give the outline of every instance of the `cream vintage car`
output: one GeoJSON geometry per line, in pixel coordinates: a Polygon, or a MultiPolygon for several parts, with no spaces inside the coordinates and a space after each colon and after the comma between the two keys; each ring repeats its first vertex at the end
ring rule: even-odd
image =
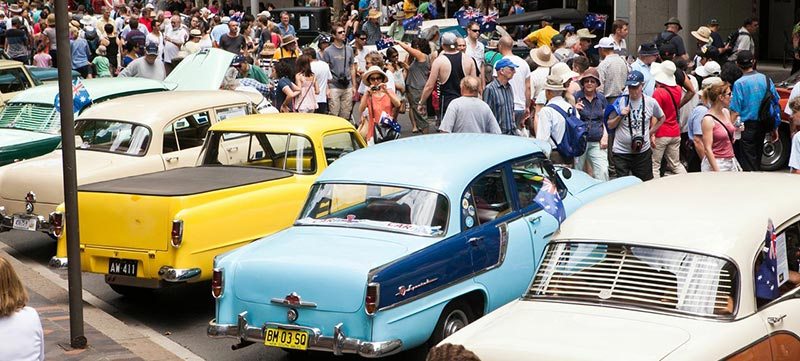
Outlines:
{"type": "Polygon", "coordinates": [[[748,173],[695,173],[648,182],[613,193],[583,207],[567,219],[544,251],[543,260],[527,292],[520,298],[487,315],[447,338],[441,343],[461,344],[484,361],[524,360],[800,360],[800,289],[798,285],[798,244],[800,240],[800,205],[797,195],[800,177],[787,174],[748,173]],[[770,262],[777,264],[775,273],[771,272],[770,262]],[[768,232],[768,223],[774,224],[774,232],[768,232]]]}
{"type": "MultiPolygon", "coordinates": [[[[230,117],[257,113],[257,106],[265,99],[260,94],[249,92],[219,91],[175,91],[167,93],[154,93],[137,95],[111,100],[95,105],[83,113],[76,120],[76,151],[78,185],[183,167],[194,166],[210,125],[230,117]]],[[[50,215],[63,200],[62,154],[59,149],[43,156],[0,167],[0,232],[12,229],[47,232],[52,235],[54,231],[50,215]]]]}

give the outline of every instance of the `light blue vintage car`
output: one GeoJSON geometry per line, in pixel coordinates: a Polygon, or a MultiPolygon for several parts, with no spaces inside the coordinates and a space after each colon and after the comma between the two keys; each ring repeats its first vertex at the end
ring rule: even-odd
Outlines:
{"type": "Polygon", "coordinates": [[[407,138],[360,150],[335,161],[320,177],[311,190],[305,206],[294,226],[216,258],[211,291],[217,299],[216,318],[210,322],[206,333],[213,338],[230,337],[242,340],[234,349],[254,343],[286,349],[328,351],[338,355],[348,353],[379,358],[429,342],[433,345],[477,318],[523,295],[531,280],[546,243],[559,226],[557,220],[533,201],[546,178],[556,185],[568,215],[582,205],[600,196],[640,182],[630,176],[601,184],[584,173],[552,167],[535,141],[519,137],[479,134],[444,134],[407,138]]]}

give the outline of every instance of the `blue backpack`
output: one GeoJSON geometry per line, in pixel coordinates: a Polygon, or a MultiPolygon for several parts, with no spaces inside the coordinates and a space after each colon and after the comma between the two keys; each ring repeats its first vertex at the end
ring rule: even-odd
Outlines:
{"type": "Polygon", "coordinates": [[[556,148],[561,155],[565,157],[576,157],[582,155],[586,151],[587,143],[587,126],[576,114],[575,109],[571,108],[569,113],[565,112],[561,108],[554,104],[547,105],[558,112],[565,120],[565,131],[561,142],[556,142],[551,135],[551,139],[557,144],[556,148]]]}

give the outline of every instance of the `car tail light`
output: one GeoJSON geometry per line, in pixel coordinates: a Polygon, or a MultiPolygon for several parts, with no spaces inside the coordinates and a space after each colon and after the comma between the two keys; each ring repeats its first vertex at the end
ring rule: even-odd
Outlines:
{"type": "Polygon", "coordinates": [[[53,233],[56,237],[60,237],[63,231],[63,213],[59,212],[52,212],[49,216],[49,222],[52,228],[53,233]]]}
{"type": "Polygon", "coordinates": [[[214,298],[218,298],[222,297],[224,284],[223,279],[223,269],[219,268],[214,268],[212,274],[211,286],[212,290],[212,295],[214,298]]]}
{"type": "Polygon", "coordinates": [[[183,220],[173,220],[172,224],[171,235],[171,245],[176,248],[180,247],[182,242],[183,232],[183,220]]]}
{"type": "Polygon", "coordinates": [[[367,288],[365,299],[365,310],[368,315],[374,315],[378,309],[379,299],[379,288],[380,288],[378,283],[370,283],[367,288]]]}

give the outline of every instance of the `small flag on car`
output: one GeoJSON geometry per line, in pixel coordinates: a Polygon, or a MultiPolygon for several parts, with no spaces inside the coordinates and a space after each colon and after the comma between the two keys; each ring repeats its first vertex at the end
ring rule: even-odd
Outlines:
{"type": "Polygon", "coordinates": [[[549,178],[544,177],[542,187],[533,200],[542,207],[544,211],[554,216],[560,225],[566,217],[563,203],[556,186],[549,178]]]}
{"type": "Polygon", "coordinates": [[[778,263],[777,254],[776,236],[774,226],[771,219],[768,222],[768,226],[765,238],[765,245],[763,251],[762,261],[757,270],[756,275],[756,294],[757,298],[769,300],[775,299],[780,295],[777,274],[778,263]]]}
{"type": "MultiPolygon", "coordinates": [[[[84,107],[92,103],[92,99],[89,93],[82,83],[80,79],[76,79],[73,83],[72,87],[73,105],[73,112],[76,113],[80,112],[84,107]]],[[[56,94],[54,101],[54,106],[57,112],[61,112],[60,104],[60,94],[56,94]]]]}

